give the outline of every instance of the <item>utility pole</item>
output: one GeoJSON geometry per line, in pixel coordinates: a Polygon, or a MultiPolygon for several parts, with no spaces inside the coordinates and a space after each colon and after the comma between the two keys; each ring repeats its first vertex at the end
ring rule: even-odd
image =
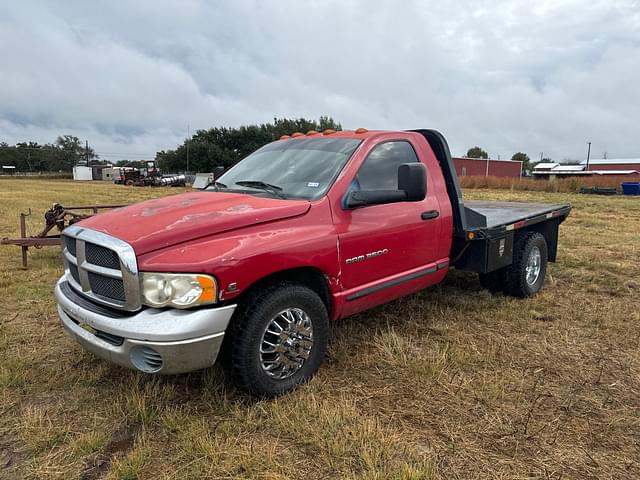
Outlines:
{"type": "Polygon", "coordinates": [[[89,166],[89,153],[88,144],[88,140],[85,140],[85,148],[86,162],[86,166],[89,166]]]}
{"type": "Polygon", "coordinates": [[[588,146],[588,150],[586,162],[586,167],[585,171],[589,171],[589,165],[590,155],[591,141],[587,142],[588,146]]]}
{"type": "Polygon", "coordinates": [[[542,162],[543,158],[543,152],[541,152],[540,155],[540,162],[542,162]]]}
{"type": "Polygon", "coordinates": [[[186,168],[187,172],[186,170],[187,175],[189,172],[189,154],[190,134],[190,126],[188,123],[187,127],[188,133],[186,148],[186,159],[187,163],[186,168]]]}

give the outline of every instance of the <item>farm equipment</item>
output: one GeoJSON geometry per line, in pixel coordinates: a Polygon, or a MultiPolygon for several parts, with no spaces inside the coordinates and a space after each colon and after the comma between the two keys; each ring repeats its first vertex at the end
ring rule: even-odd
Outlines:
{"type": "Polygon", "coordinates": [[[581,187],[578,193],[585,194],[605,195],[609,196],[618,194],[615,187],[604,187],[594,186],[592,187],[581,187]]]}
{"type": "Polygon", "coordinates": [[[117,175],[115,176],[114,183],[119,184],[123,184],[129,186],[184,186],[186,182],[186,175],[162,175],[156,165],[155,161],[151,160],[146,162],[146,168],[140,169],[129,167],[121,167],[117,175]]]}
{"type": "Polygon", "coordinates": [[[185,186],[186,182],[186,177],[182,174],[176,175],[166,176],[160,177],[154,185],[155,186],[185,186]]]}
{"type": "Polygon", "coordinates": [[[32,214],[31,209],[26,213],[20,213],[20,238],[6,238],[0,239],[0,245],[15,245],[21,247],[22,255],[22,264],[23,268],[27,268],[27,256],[29,247],[40,248],[44,246],[55,246],[60,245],[60,234],[66,227],[100,212],[98,210],[118,208],[126,205],[100,205],[78,206],[65,207],[58,203],[54,203],[50,209],[45,212],[45,227],[41,232],[34,236],[27,236],[26,218],[32,214]]]}

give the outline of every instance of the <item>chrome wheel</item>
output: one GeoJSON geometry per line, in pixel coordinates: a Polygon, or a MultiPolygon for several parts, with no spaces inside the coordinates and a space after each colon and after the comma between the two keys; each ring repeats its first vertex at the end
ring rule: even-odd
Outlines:
{"type": "Polygon", "coordinates": [[[528,285],[533,286],[537,281],[539,277],[541,269],[542,259],[540,249],[535,245],[531,250],[525,267],[526,273],[526,280],[528,285]]]}
{"type": "Polygon", "coordinates": [[[268,324],[263,334],[260,349],[260,359],[262,368],[270,377],[281,380],[292,376],[301,368],[310,355],[313,345],[313,328],[311,320],[307,313],[298,308],[288,308],[275,316],[268,324]]]}

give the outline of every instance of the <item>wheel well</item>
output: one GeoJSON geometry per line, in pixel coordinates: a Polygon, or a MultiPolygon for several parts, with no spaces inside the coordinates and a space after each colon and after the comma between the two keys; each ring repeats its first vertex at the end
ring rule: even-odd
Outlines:
{"type": "Polygon", "coordinates": [[[240,297],[239,302],[241,303],[248,296],[270,284],[281,282],[291,282],[306,286],[318,294],[325,305],[327,309],[328,314],[331,315],[333,306],[330,292],[326,276],[321,270],[313,267],[299,267],[273,273],[253,283],[240,297]]]}
{"type": "Polygon", "coordinates": [[[521,235],[528,232],[537,232],[544,236],[547,244],[548,254],[548,261],[555,262],[557,257],[558,234],[559,228],[559,222],[556,220],[549,220],[547,221],[536,224],[526,227],[519,231],[520,236],[521,235]]]}

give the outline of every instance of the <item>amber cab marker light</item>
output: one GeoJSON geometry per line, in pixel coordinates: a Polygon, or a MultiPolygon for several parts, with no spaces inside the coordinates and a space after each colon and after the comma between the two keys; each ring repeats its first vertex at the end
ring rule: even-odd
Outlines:
{"type": "Polygon", "coordinates": [[[320,132],[313,130],[311,130],[306,133],[307,137],[308,136],[318,135],[319,133],[320,132]]]}
{"type": "Polygon", "coordinates": [[[285,140],[290,138],[290,136],[288,135],[281,135],[283,136],[279,137],[279,140],[285,140]]]}
{"type": "Polygon", "coordinates": [[[475,233],[473,232],[469,232],[468,234],[468,238],[469,240],[473,240],[475,237],[475,233]]]}
{"type": "Polygon", "coordinates": [[[329,135],[337,132],[336,131],[336,130],[329,129],[325,129],[322,133],[324,135],[329,135]]]}
{"type": "Polygon", "coordinates": [[[295,138],[299,137],[304,136],[304,134],[300,132],[296,132],[291,134],[291,138],[295,138]]]}
{"type": "Polygon", "coordinates": [[[355,130],[356,135],[357,134],[361,134],[369,132],[368,131],[368,129],[364,128],[359,128],[355,130]]]}

